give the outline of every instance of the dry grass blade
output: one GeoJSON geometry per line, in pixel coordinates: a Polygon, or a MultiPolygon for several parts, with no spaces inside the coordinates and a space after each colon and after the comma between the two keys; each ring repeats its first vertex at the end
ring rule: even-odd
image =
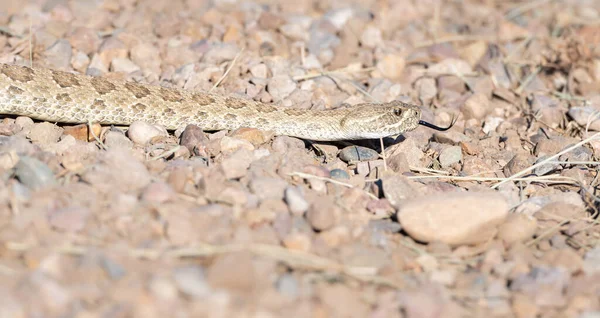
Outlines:
{"type": "Polygon", "coordinates": [[[225,72],[213,86],[210,90],[209,92],[213,91],[228,75],[231,70],[235,64],[240,55],[243,53],[244,49],[243,47],[236,55],[230,64],[225,72]]]}
{"type": "MultiPolygon", "coordinates": [[[[335,180],[330,178],[322,177],[310,174],[299,172],[293,172],[288,174],[290,176],[297,176],[306,179],[316,179],[328,182],[346,187],[350,188],[354,188],[354,185],[335,180]]],[[[372,194],[367,192],[367,193],[371,198],[378,199],[377,197],[372,194]]]]}
{"type": "Polygon", "coordinates": [[[326,271],[331,271],[348,276],[361,281],[371,283],[397,288],[403,287],[398,283],[380,276],[375,275],[376,269],[368,267],[355,267],[342,264],[330,259],[309,253],[293,250],[289,250],[280,246],[263,244],[234,244],[218,246],[206,244],[202,246],[178,249],[168,252],[169,256],[180,258],[189,257],[201,257],[234,252],[239,251],[248,251],[256,255],[270,258],[284,263],[294,268],[302,268],[311,270],[326,271]]]}
{"type": "Polygon", "coordinates": [[[600,137],[600,133],[596,133],[590,137],[585,139],[578,143],[572,146],[565,149],[554,155],[549,157],[544,160],[521,171],[511,176],[492,186],[491,189],[496,189],[501,185],[505,183],[509,182],[526,174],[538,167],[548,163],[554,160],[562,155],[571,151],[591,141],[600,137]]]}

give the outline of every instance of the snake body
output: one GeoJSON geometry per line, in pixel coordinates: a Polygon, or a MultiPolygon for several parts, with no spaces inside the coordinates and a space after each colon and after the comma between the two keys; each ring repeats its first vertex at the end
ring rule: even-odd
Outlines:
{"type": "Polygon", "coordinates": [[[349,107],[326,110],[316,110],[282,107],[241,98],[123,81],[46,69],[4,64],[0,64],[0,114],[25,116],[44,121],[68,123],[81,123],[96,122],[102,124],[128,125],[135,121],[143,121],[161,125],[168,129],[177,129],[188,124],[195,124],[208,131],[248,127],[273,132],[277,135],[287,135],[312,140],[344,140],[377,138],[397,135],[414,129],[418,126],[421,115],[420,109],[416,106],[396,101],[383,104],[366,103],[349,107]]]}

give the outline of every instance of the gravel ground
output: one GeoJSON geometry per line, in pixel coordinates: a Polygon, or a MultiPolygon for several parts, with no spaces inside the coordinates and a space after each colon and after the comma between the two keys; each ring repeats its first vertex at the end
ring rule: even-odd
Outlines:
{"type": "Polygon", "coordinates": [[[423,126],[396,139],[386,138],[382,152],[379,141],[315,143],[252,129],[206,132],[192,124],[172,132],[143,121],[124,127],[37,122],[27,117],[4,116],[0,125],[0,317],[577,317],[600,318],[600,235],[598,231],[598,170],[600,118],[600,1],[385,1],[89,0],[0,1],[0,62],[23,64],[194,90],[209,90],[289,107],[326,109],[367,102],[407,101],[422,106],[425,120],[443,126],[458,118],[452,130],[439,133],[423,126]]]}

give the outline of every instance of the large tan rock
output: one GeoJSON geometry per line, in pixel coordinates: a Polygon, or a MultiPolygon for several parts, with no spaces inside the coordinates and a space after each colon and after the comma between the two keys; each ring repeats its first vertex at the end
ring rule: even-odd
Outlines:
{"type": "Polygon", "coordinates": [[[437,197],[423,197],[410,201],[402,202],[398,214],[398,219],[404,230],[415,240],[426,242],[440,241],[451,245],[472,244],[483,242],[493,237],[497,232],[497,226],[505,220],[509,209],[507,202],[501,195],[492,192],[486,193],[465,193],[454,193],[437,197]]]}

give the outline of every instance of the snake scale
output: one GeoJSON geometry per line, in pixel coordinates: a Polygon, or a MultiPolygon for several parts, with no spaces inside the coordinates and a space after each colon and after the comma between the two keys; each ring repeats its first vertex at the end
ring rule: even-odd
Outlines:
{"type": "Polygon", "coordinates": [[[348,107],[324,110],[317,110],[282,107],[236,97],[184,90],[84,75],[47,69],[5,64],[0,64],[0,114],[26,116],[39,120],[67,123],[81,123],[96,122],[102,124],[128,125],[135,121],[143,121],[161,125],[168,129],[177,129],[188,124],[195,124],[208,131],[249,127],[304,139],[326,141],[367,139],[394,136],[414,129],[420,124],[439,130],[448,129],[435,126],[421,120],[421,110],[416,106],[397,101],[380,104],[367,103],[348,107]]]}

